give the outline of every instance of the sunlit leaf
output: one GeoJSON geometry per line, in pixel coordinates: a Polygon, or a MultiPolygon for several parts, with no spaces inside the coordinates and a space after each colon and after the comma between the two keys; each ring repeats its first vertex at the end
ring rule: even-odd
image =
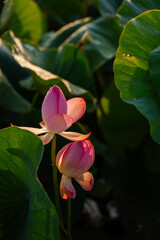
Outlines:
{"type": "MultiPolygon", "coordinates": [[[[12,0],[13,4],[13,7],[11,17],[7,25],[5,30],[12,29],[16,36],[20,38],[27,39],[37,42],[40,40],[45,30],[45,21],[41,11],[38,5],[35,1],[29,0],[22,0],[24,1],[18,0],[12,0]]],[[[12,1],[10,0],[9,0],[10,3],[12,1]]],[[[8,4],[8,1],[5,3],[8,4]]]]}
{"type": "Polygon", "coordinates": [[[149,120],[150,126],[151,135],[156,142],[160,143],[160,99],[158,93],[158,89],[155,88],[154,85],[158,81],[155,79],[151,79],[149,75],[149,57],[151,52],[159,46],[160,32],[159,22],[160,20],[160,10],[151,10],[142,14],[129,22],[126,26],[121,36],[120,41],[120,45],[118,49],[114,66],[115,78],[116,83],[119,90],[120,90],[122,99],[126,102],[135,105],[138,110],[149,120]]]}

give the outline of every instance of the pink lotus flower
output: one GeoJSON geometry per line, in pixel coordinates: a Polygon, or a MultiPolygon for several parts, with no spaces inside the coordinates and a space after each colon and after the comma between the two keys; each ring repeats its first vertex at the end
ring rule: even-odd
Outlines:
{"type": "Polygon", "coordinates": [[[83,140],[89,137],[90,133],[85,135],[75,132],[65,132],[65,130],[69,128],[71,125],[82,117],[86,109],[86,105],[84,99],[82,98],[73,98],[67,101],[66,101],[65,97],[63,93],[59,87],[55,85],[49,89],[42,104],[42,117],[43,121],[40,124],[41,128],[23,127],[19,127],[19,128],[28,130],[32,132],[37,135],[44,134],[44,135],[39,136],[42,141],[44,145],[49,143],[51,141],[55,134],[58,134],[72,141],[78,141],[83,140]]]}
{"type": "Polygon", "coordinates": [[[92,165],[94,161],[95,155],[94,148],[90,141],[88,140],[82,140],[84,141],[79,141],[71,143],[68,144],[61,149],[58,153],[56,159],[57,168],[58,168],[62,175],[60,186],[60,190],[61,196],[64,199],[75,198],[76,196],[76,192],[72,184],[71,179],[72,178],[73,178],[81,185],[84,190],[89,191],[91,190],[93,186],[94,180],[92,175],[88,170],[92,165]]]}

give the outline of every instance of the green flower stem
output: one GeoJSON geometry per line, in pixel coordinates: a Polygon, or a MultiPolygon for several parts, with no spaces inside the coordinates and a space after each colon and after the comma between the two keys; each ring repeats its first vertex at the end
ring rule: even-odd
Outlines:
{"type": "Polygon", "coordinates": [[[71,233],[71,199],[68,199],[67,202],[67,222],[68,236],[68,240],[72,240],[71,233]]]}
{"type": "Polygon", "coordinates": [[[55,196],[55,205],[60,221],[60,225],[61,229],[66,236],[67,234],[67,232],[63,225],[62,215],[61,213],[59,197],[59,190],[57,177],[57,173],[56,158],[56,135],[54,135],[54,137],[52,141],[51,148],[51,155],[53,171],[53,180],[55,196]]]}

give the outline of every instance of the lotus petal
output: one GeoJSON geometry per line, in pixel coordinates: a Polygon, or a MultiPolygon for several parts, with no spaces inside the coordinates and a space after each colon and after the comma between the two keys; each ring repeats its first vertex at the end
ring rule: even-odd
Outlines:
{"type": "Polygon", "coordinates": [[[48,144],[53,138],[54,136],[55,135],[51,133],[47,133],[44,135],[38,137],[42,140],[43,144],[44,145],[48,144]]]}
{"type": "Polygon", "coordinates": [[[85,173],[74,179],[81,185],[81,186],[84,190],[89,191],[92,189],[94,183],[94,179],[91,173],[89,172],[85,172],[85,173]]]}
{"type": "Polygon", "coordinates": [[[67,101],[67,115],[68,115],[74,119],[74,123],[75,122],[81,118],[85,112],[86,108],[86,104],[84,99],[82,98],[73,98],[67,101]]]}
{"type": "Polygon", "coordinates": [[[84,140],[90,136],[91,132],[87,134],[83,134],[75,132],[62,132],[58,134],[65,138],[71,141],[79,141],[84,140]]]}
{"type": "Polygon", "coordinates": [[[61,179],[60,186],[60,193],[62,198],[64,199],[68,199],[70,198],[74,199],[76,196],[76,192],[72,184],[71,179],[72,178],[65,177],[63,174],[61,179]]]}
{"type": "Polygon", "coordinates": [[[67,113],[67,103],[65,97],[63,93],[59,87],[55,85],[51,88],[49,90],[46,95],[44,100],[42,104],[42,118],[45,123],[49,117],[54,114],[58,114],[67,113]]]}
{"type": "Polygon", "coordinates": [[[56,133],[60,133],[67,129],[72,125],[73,121],[73,119],[67,115],[65,114],[54,114],[50,116],[45,123],[45,125],[49,132],[56,133]]]}

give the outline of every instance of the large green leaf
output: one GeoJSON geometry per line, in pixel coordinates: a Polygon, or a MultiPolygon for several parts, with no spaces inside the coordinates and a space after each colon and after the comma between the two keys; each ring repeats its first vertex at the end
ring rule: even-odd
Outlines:
{"type": "Polygon", "coordinates": [[[37,169],[41,160],[43,152],[43,146],[41,140],[32,133],[25,130],[21,130],[15,127],[11,127],[0,131],[0,239],[27,240],[39,239],[40,240],[55,240],[59,239],[59,221],[54,207],[36,176],[37,169]]]}
{"type": "Polygon", "coordinates": [[[124,103],[120,98],[119,93],[114,84],[112,83],[106,90],[100,101],[100,106],[97,111],[98,117],[99,128],[101,129],[102,134],[107,142],[113,147],[117,149],[122,150],[128,147],[136,147],[143,139],[147,132],[147,128],[148,126],[144,117],[138,112],[134,106],[124,103]]]}
{"type": "Polygon", "coordinates": [[[158,95],[158,89],[155,88],[153,83],[158,81],[155,79],[151,79],[149,75],[149,58],[150,54],[153,50],[159,46],[160,32],[160,27],[159,23],[160,19],[160,10],[151,10],[142,14],[129,22],[126,26],[121,36],[120,41],[120,45],[117,51],[114,67],[115,79],[117,86],[121,93],[121,96],[124,101],[135,105],[138,110],[149,120],[150,126],[151,135],[155,141],[160,142],[160,99],[158,95]]]}
{"type": "Polygon", "coordinates": [[[24,113],[28,112],[30,110],[31,106],[31,104],[26,100],[17,92],[16,91],[13,87],[9,82],[1,70],[0,71],[0,105],[6,109],[7,109],[13,112],[24,113]]]}
{"type": "Polygon", "coordinates": [[[62,44],[63,45],[67,43],[73,43],[77,44],[83,48],[86,55],[89,61],[90,66],[92,70],[93,71],[94,71],[104,64],[106,62],[115,56],[116,51],[118,46],[119,37],[122,30],[122,28],[119,23],[119,18],[116,16],[111,16],[107,15],[102,17],[101,17],[94,21],[81,27],[68,37],[62,44]]]}
{"type": "MultiPolygon", "coordinates": [[[[45,23],[44,18],[40,9],[38,5],[35,1],[29,0],[22,0],[24,1],[18,0],[9,0],[9,2],[12,2],[13,4],[12,14],[10,19],[6,26],[5,30],[10,29],[12,29],[17,37],[25,39],[28,39],[37,42],[40,40],[45,30],[45,23]]],[[[6,10],[5,13],[9,14],[6,10]]],[[[5,3],[8,4],[8,1],[5,3]]]]}
{"type": "Polygon", "coordinates": [[[41,93],[45,94],[48,89],[55,84],[61,87],[64,92],[67,96],[81,96],[85,98],[88,106],[88,110],[94,109],[95,101],[92,94],[90,93],[94,91],[93,81],[88,65],[88,63],[83,53],[80,49],[73,45],[67,45],[62,48],[57,49],[44,50],[40,50],[29,44],[24,44],[10,32],[11,33],[6,34],[4,38],[8,43],[12,45],[12,54],[15,59],[21,66],[29,69],[34,79],[36,85],[38,89],[41,93]]]}
{"type": "Polygon", "coordinates": [[[124,0],[123,3],[119,9],[118,14],[119,12],[120,18],[120,22],[124,25],[131,19],[135,17],[148,10],[155,9],[160,9],[160,1],[158,0],[134,0],[130,1],[128,0],[124,0]]]}

